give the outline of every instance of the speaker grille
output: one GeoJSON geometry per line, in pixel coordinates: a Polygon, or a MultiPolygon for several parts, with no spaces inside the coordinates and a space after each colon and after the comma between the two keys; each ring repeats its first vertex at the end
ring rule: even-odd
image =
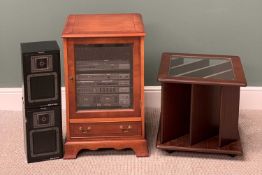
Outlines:
{"type": "Polygon", "coordinates": [[[53,73],[46,73],[36,74],[32,74],[27,76],[28,90],[28,100],[30,103],[37,102],[42,102],[47,101],[54,100],[58,99],[58,95],[57,78],[57,73],[55,72],[51,72],[53,73]]]}
{"type": "Polygon", "coordinates": [[[53,128],[39,129],[30,131],[30,137],[31,157],[45,156],[57,154],[60,152],[59,137],[59,131],[58,127],[51,127],[53,128]]]}

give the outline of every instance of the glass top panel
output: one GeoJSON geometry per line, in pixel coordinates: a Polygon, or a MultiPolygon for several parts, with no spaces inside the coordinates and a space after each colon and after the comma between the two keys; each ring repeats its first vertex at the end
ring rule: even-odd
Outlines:
{"type": "Polygon", "coordinates": [[[230,80],[234,80],[234,73],[231,60],[227,59],[215,58],[197,58],[181,57],[173,56],[170,58],[169,71],[169,76],[174,77],[194,77],[208,79],[215,79],[230,80]]]}

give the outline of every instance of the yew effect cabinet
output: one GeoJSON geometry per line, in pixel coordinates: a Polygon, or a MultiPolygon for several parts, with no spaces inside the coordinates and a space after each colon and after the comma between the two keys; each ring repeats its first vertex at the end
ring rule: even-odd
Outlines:
{"type": "Polygon", "coordinates": [[[134,150],[136,156],[148,156],[147,142],[145,138],[144,103],[144,39],[145,33],[141,15],[137,14],[100,14],[96,15],[69,15],[62,34],[64,49],[64,61],[66,96],[66,138],[64,159],[75,158],[80,150],[86,149],[91,150],[96,150],[100,148],[108,148],[121,149],[130,148],[134,150]]]}
{"type": "Polygon", "coordinates": [[[160,123],[157,141],[157,148],[172,151],[189,151],[211,153],[219,153],[233,155],[242,155],[242,148],[238,128],[239,108],[240,90],[240,86],[246,86],[246,80],[239,56],[221,55],[182,54],[180,53],[163,53],[158,78],[161,83],[161,110],[160,123]]]}

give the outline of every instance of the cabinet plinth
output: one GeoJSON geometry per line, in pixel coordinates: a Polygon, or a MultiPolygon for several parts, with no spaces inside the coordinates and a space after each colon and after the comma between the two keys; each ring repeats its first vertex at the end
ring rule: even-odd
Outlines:
{"type": "Polygon", "coordinates": [[[70,15],[67,20],[63,33],[65,82],[66,90],[66,103],[67,127],[64,159],[69,159],[76,158],[79,151],[84,149],[95,150],[102,148],[126,149],[127,148],[133,149],[136,155],[142,157],[149,155],[145,135],[144,108],[144,38],[145,34],[141,14],[91,14],[89,15],[70,15]]]}
{"type": "Polygon", "coordinates": [[[246,86],[246,82],[240,59],[238,56],[216,55],[184,54],[173,53],[163,53],[158,78],[161,83],[162,91],[160,125],[157,140],[157,148],[166,150],[189,151],[211,153],[219,153],[233,155],[242,155],[242,150],[238,128],[240,90],[240,86],[246,86]]]}

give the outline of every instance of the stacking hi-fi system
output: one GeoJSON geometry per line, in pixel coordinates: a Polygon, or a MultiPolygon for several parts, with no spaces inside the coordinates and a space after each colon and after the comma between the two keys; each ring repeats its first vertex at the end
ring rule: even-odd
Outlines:
{"type": "Polygon", "coordinates": [[[21,43],[22,61],[23,89],[24,131],[25,141],[25,148],[28,162],[35,162],[45,160],[61,158],[63,155],[61,109],[61,91],[60,84],[61,86],[60,63],[60,51],[56,41],[43,41],[41,42],[21,43]]]}

